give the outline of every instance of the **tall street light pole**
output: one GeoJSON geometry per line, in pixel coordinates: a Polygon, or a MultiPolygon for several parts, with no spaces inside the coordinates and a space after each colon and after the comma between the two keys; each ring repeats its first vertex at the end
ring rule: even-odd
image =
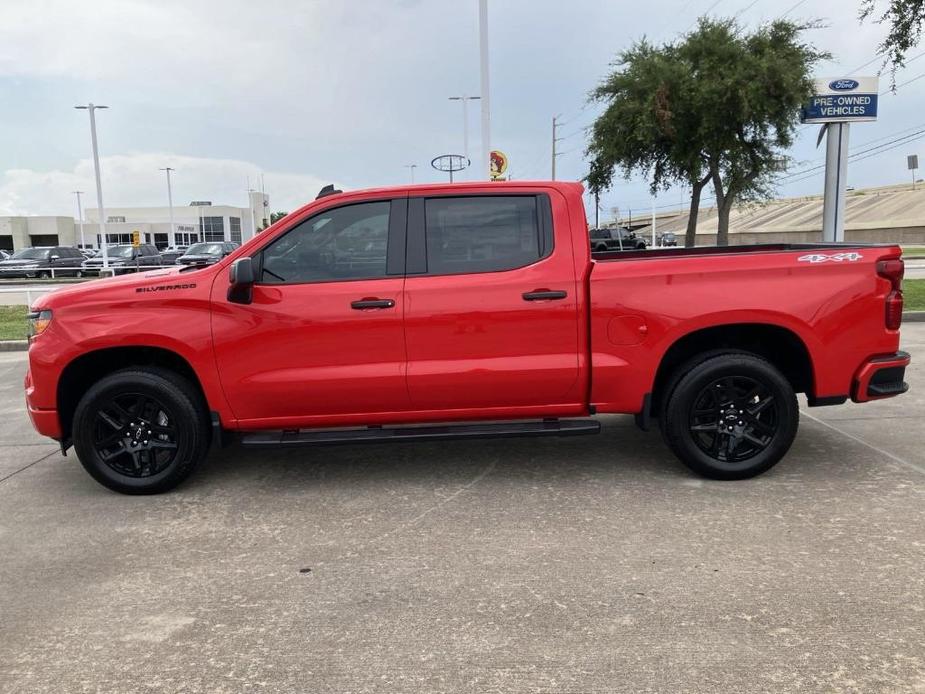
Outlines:
{"type": "Polygon", "coordinates": [[[106,236],[105,223],[106,219],[101,188],[101,181],[95,115],[95,109],[107,109],[109,106],[90,104],[75,106],[75,109],[88,111],[89,115],[91,135],[91,144],[94,166],[100,229],[103,269],[109,270],[108,244],[106,236]]]}
{"type": "Polygon", "coordinates": [[[173,207],[172,200],[171,177],[171,172],[176,170],[170,167],[166,167],[158,169],[166,172],[169,209],[170,232],[169,235],[169,246],[176,246],[175,238],[176,228],[175,230],[173,207]]]}
{"type": "Polygon", "coordinates": [[[490,179],[490,155],[491,147],[490,124],[490,100],[489,67],[488,22],[488,13],[487,0],[479,0],[479,31],[480,65],[481,134],[483,176],[490,179]]]}
{"type": "Polygon", "coordinates": [[[418,166],[415,164],[408,164],[403,166],[406,166],[404,167],[409,169],[410,173],[410,175],[411,183],[414,184],[414,169],[418,166]]]}
{"type": "Polygon", "coordinates": [[[454,101],[460,101],[462,105],[463,123],[463,154],[468,161],[469,156],[468,133],[468,115],[467,102],[471,100],[480,100],[482,97],[476,96],[461,95],[449,97],[449,100],[454,101]]]}
{"type": "Polygon", "coordinates": [[[84,236],[83,219],[81,200],[81,196],[85,191],[73,191],[77,199],[78,221],[81,248],[86,248],[84,236]]]}

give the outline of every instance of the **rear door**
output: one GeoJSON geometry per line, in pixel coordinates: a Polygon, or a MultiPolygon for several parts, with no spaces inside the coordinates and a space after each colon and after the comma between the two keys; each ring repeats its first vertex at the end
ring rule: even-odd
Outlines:
{"type": "Polygon", "coordinates": [[[219,276],[213,286],[213,332],[215,352],[225,394],[241,426],[281,426],[364,423],[367,419],[409,409],[405,378],[405,346],[402,320],[403,306],[402,295],[407,198],[402,197],[343,204],[320,211],[298,223],[254,253],[258,274],[252,304],[229,303],[227,277],[219,276]]]}
{"type": "Polygon", "coordinates": [[[577,288],[565,200],[558,193],[526,194],[484,194],[411,198],[409,205],[407,276],[405,286],[405,329],[408,354],[408,388],[413,409],[433,410],[480,410],[471,416],[490,416],[493,407],[498,414],[556,412],[580,402],[583,390],[579,381],[577,288]]]}

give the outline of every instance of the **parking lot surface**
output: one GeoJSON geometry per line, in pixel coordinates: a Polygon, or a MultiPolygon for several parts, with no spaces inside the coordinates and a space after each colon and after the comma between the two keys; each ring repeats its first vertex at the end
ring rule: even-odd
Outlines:
{"type": "Polygon", "coordinates": [[[628,417],[607,417],[601,436],[355,446],[264,452],[225,449],[174,493],[153,497],[121,497],[94,483],[75,459],[33,433],[23,409],[24,354],[0,353],[0,692],[235,692],[239,691],[368,692],[925,691],[925,324],[904,326],[904,348],[913,354],[909,394],[886,402],[806,410],[793,451],[776,469],[752,481],[721,483],[697,478],[672,457],[656,433],[639,432],[628,417]]]}

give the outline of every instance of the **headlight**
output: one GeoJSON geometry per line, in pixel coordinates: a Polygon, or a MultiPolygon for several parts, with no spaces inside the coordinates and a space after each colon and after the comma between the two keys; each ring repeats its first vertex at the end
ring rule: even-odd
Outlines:
{"type": "Polygon", "coordinates": [[[44,310],[34,311],[27,314],[27,318],[29,323],[29,338],[34,337],[44,332],[50,324],[52,317],[52,312],[49,308],[44,310]]]}

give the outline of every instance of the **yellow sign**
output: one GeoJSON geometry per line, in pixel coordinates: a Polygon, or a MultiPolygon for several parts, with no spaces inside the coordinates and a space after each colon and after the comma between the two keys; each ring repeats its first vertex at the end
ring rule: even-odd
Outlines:
{"type": "Polygon", "coordinates": [[[132,245],[136,248],[140,247],[141,243],[141,235],[139,231],[136,230],[132,232],[132,245]]]}
{"type": "Polygon", "coordinates": [[[502,152],[498,150],[494,150],[490,152],[490,176],[491,180],[502,180],[503,174],[508,170],[508,157],[502,152]]]}

